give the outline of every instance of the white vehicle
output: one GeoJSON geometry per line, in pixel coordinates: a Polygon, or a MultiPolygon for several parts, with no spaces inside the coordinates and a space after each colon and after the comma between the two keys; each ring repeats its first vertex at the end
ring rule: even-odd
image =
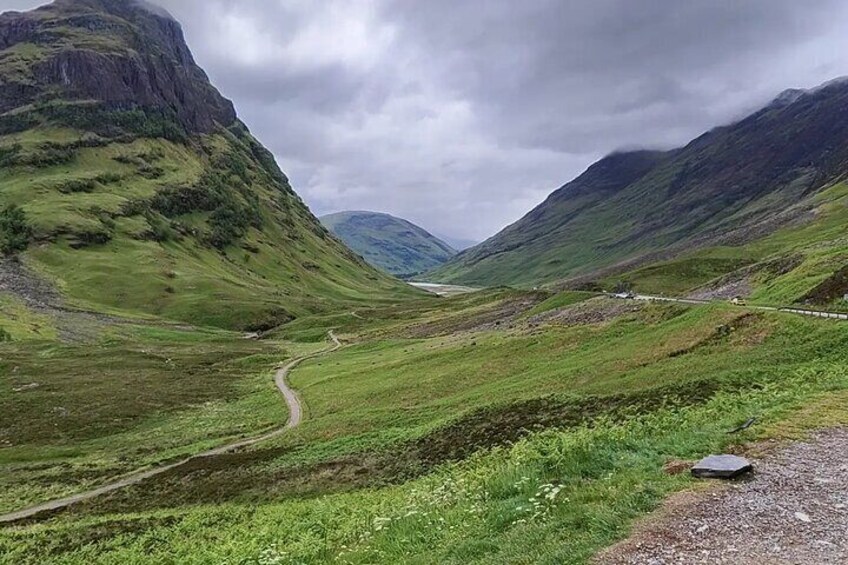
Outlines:
{"type": "Polygon", "coordinates": [[[614,295],[616,298],[623,299],[631,299],[635,298],[635,294],[631,292],[621,292],[614,295]]]}

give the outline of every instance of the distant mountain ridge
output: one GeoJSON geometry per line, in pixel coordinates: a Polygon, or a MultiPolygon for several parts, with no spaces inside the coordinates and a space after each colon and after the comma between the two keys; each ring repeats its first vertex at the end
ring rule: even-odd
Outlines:
{"type": "Polygon", "coordinates": [[[457,238],[438,233],[434,233],[433,235],[447,244],[454,249],[460,252],[480,244],[482,241],[463,238],[457,238]]]}
{"type": "Polygon", "coordinates": [[[440,265],[458,252],[451,246],[420,227],[406,220],[383,213],[363,211],[346,211],[320,217],[321,222],[335,235],[372,265],[388,273],[402,277],[411,277],[440,265]]]}
{"type": "Polygon", "coordinates": [[[814,89],[786,91],[761,110],[737,122],[711,130],[681,148],[665,152],[642,151],[613,154],[597,162],[575,180],[563,186],[530,213],[485,242],[462,253],[431,274],[432,280],[471,285],[517,284],[526,286],[572,278],[590,279],[596,274],[619,272],[709,246],[738,245],[759,239],[785,226],[810,220],[818,204],[815,194],[846,177],[848,161],[848,81],[837,79],[814,89]]]}

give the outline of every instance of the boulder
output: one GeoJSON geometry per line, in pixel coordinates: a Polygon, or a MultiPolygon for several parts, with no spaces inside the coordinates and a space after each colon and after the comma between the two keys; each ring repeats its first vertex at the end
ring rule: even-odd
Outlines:
{"type": "Polygon", "coordinates": [[[700,478],[716,478],[729,479],[737,477],[753,470],[753,466],[747,459],[732,455],[710,455],[700,461],[692,467],[691,472],[693,476],[700,478]]]}

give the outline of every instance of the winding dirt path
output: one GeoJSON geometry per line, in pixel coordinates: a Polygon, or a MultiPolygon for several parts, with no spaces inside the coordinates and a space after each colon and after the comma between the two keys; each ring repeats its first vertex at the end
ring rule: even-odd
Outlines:
{"type": "Polygon", "coordinates": [[[62,509],[83,501],[139,483],[145,480],[197,460],[218,455],[249,446],[274,438],[299,425],[303,419],[303,408],[297,393],[288,386],[287,378],[291,370],[303,362],[310,359],[338,350],[342,344],[331,330],[328,335],[333,345],[318,352],[293,359],[277,370],[274,379],[277,387],[283,396],[289,410],[288,420],[285,425],[258,436],[231,443],[199,453],[174,463],[135,473],[97,488],[63,498],[50,501],[0,516],[0,524],[10,523],[34,517],[39,513],[62,509]]]}

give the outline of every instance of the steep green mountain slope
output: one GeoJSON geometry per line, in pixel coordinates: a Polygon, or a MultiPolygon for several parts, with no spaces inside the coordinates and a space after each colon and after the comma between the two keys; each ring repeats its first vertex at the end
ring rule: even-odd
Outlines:
{"type": "Polygon", "coordinates": [[[300,200],[270,154],[238,120],[232,103],[221,96],[194,61],[177,22],[146,4],[128,0],[61,0],[29,13],[6,12],[0,16],[0,243],[7,253],[19,252],[28,269],[50,280],[67,297],[82,307],[146,313],[194,322],[242,329],[267,327],[303,314],[360,302],[401,297],[415,292],[368,266],[327,233],[300,200]]]}
{"type": "Polygon", "coordinates": [[[411,276],[431,269],[443,263],[457,253],[452,247],[421,228],[407,221],[387,214],[361,211],[349,211],[327,215],[320,218],[321,222],[352,249],[361,255],[372,265],[389,273],[399,276],[411,276]]]}
{"type": "MultiPolygon", "coordinates": [[[[780,96],[772,104],[737,123],[708,132],[681,149],[665,152],[616,153],[596,163],[578,178],[558,190],[525,217],[481,245],[462,253],[434,273],[432,279],[461,284],[505,284],[529,285],[569,278],[585,282],[712,247],[740,247],[783,229],[820,220],[821,193],[842,179],[848,170],[848,115],[843,111],[848,99],[848,82],[838,80],[810,91],[796,91],[780,96]]],[[[709,274],[717,276],[740,267],[739,257],[713,263],[709,274]]],[[[757,261],[759,256],[743,257],[741,263],[757,261]]]]}

